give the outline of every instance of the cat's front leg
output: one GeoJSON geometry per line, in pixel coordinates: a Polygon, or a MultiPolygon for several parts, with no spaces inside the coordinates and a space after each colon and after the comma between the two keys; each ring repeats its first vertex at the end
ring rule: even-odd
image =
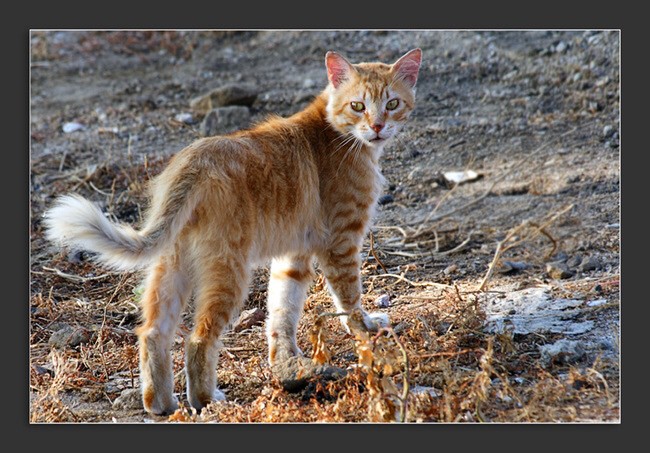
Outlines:
{"type": "Polygon", "coordinates": [[[268,291],[268,318],[266,324],[269,352],[269,362],[274,376],[278,378],[286,391],[298,391],[305,387],[311,379],[327,380],[336,379],[345,375],[344,370],[327,365],[317,365],[309,357],[303,357],[302,353],[296,342],[297,327],[302,313],[308,287],[314,276],[311,256],[289,256],[274,259],[272,263],[268,291]]]}
{"type": "MultiPolygon", "coordinates": [[[[368,330],[374,331],[389,325],[389,319],[386,314],[379,312],[368,313],[361,307],[361,297],[362,289],[360,272],[361,264],[358,247],[355,242],[344,241],[338,244],[319,256],[320,265],[325,276],[328,288],[331,294],[338,313],[348,313],[356,309],[361,311],[365,325],[368,330]]],[[[347,316],[341,316],[341,321],[346,330],[350,331],[347,316]]]]}

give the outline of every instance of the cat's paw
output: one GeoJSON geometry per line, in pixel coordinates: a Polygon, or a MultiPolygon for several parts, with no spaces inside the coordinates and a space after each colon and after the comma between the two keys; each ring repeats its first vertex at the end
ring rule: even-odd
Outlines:
{"type": "Polygon", "coordinates": [[[355,309],[347,316],[342,319],[344,325],[349,333],[354,333],[354,331],[365,331],[376,332],[381,328],[390,326],[390,320],[387,314],[379,312],[373,312],[369,313],[359,309],[355,309]]]}
{"type": "Polygon", "coordinates": [[[162,395],[154,395],[152,391],[148,389],[146,389],[143,394],[142,400],[144,408],[148,413],[160,416],[169,415],[175,412],[179,406],[177,397],[173,394],[162,397],[162,395]]]}
{"type": "Polygon", "coordinates": [[[380,312],[369,312],[365,318],[364,316],[364,321],[368,330],[375,332],[382,328],[390,326],[390,320],[388,315],[384,313],[380,312]]]}
{"type": "Polygon", "coordinates": [[[224,401],[227,399],[225,393],[219,389],[217,387],[214,392],[212,397],[213,401],[224,401]]]}

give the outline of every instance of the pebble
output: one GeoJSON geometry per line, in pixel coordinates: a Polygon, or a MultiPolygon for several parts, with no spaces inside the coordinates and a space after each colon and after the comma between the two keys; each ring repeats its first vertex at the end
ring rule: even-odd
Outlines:
{"type": "Polygon", "coordinates": [[[599,269],[601,265],[600,261],[595,257],[585,257],[579,266],[579,270],[583,272],[591,271],[599,269]]]}
{"type": "Polygon", "coordinates": [[[604,304],[608,302],[607,301],[606,299],[599,299],[595,300],[589,301],[587,303],[587,306],[592,307],[596,307],[604,304]]]}
{"type": "Polygon", "coordinates": [[[139,388],[130,388],[122,391],[120,395],[113,401],[112,408],[115,410],[132,410],[143,409],[142,399],[141,392],[139,388]]]}
{"type": "Polygon", "coordinates": [[[189,113],[183,112],[185,113],[179,113],[173,118],[177,121],[190,125],[196,123],[196,119],[193,117],[191,113],[189,113]]]}
{"type": "Polygon", "coordinates": [[[510,274],[525,270],[531,267],[528,263],[520,261],[503,261],[501,266],[498,271],[503,274],[510,274]]]}
{"type": "Polygon", "coordinates": [[[385,205],[390,203],[394,201],[394,196],[390,194],[384,194],[386,195],[382,195],[378,200],[378,204],[381,205],[385,205]]]}
{"type": "Polygon", "coordinates": [[[48,340],[48,344],[57,349],[74,348],[83,343],[87,343],[90,339],[91,335],[90,331],[82,327],[75,328],[69,325],[65,324],[52,334],[48,340]]]}
{"type": "Polygon", "coordinates": [[[73,122],[68,122],[63,125],[62,129],[64,133],[71,133],[85,129],[85,126],[79,123],[73,122]]]}
{"type": "Polygon", "coordinates": [[[570,270],[566,264],[561,262],[550,262],[552,263],[547,263],[546,267],[546,271],[549,276],[554,279],[566,279],[571,277],[576,274],[574,271],[570,270]]]}
{"type": "Polygon", "coordinates": [[[263,323],[266,317],[265,312],[261,309],[256,307],[252,309],[242,311],[237,321],[233,325],[232,330],[236,332],[244,330],[263,323]]]}
{"type": "Polygon", "coordinates": [[[377,308],[388,308],[390,305],[390,298],[387,294],[383,294],[381,295],[375,299],[374,304],[377,308]]]}
{"type": "Polygon", "coordinates": [[[603,136],[606,138],[608,138],[614,134],[615,130],[615,128],[614,127],[610,125],[606,125],[603,129],[603,136]]]}
{"type": "Polygon", "coordinates": [[[210,136],[229,133],[243,128],[249,125],[251,116],[248,108],[243,106],[230,106],[226,107],[221,107],[211,110],[205,117],[200,127],[200,131],[203,136],[210,136]]]}
{"type": "Polygon", "coordinates": [[[569,47],[567,43],[563,41],[561,41],[556,45],[555,50],[558,53],[563,53],[567,51],[568,47],[569,47]]]}
{"type": "Polygon", "coordinates": [[[195,98],[190,101],[190,107],[195,111],[201,113],[206,113],[212,108],[228,106],[252,106],[257,97],[259,92],[256,86],[248,83],[231,83],[216,88],[205,94],[195,98]]]}
{"type": "Polygon", "coordinates": [[[551,344],[539,346],[539,348],[541,355],[540,361],[544,367],[548,367],[554,363],[563,364],[573,363],[585,356],[585,352],[580,342],[563,339],[551,344]]]}
{"type": "Polygon", "coordinates": [[[451,264],[443,270],[443,273],[446,275],[450,275],[457,272],[458,270],[458,266],[455,264],[451,264]]]}
{"type": "Polygon", "coordinates": [[[583,260],[583,256],[579,254],[576,254],[567,260],[566,263],[569,268],[575,268],[579,266],[582,262],[583,260]]]}

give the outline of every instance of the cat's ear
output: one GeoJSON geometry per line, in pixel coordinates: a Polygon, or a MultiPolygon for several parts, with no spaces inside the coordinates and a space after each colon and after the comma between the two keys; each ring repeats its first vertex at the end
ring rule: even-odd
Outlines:
{"type": "Polygon", "coordinates": [[[349,78],[350,74],[356,70],[346,59],[337,53],[332,51],[327,51],[325,59],[327,70],[328,79],[336,89],[343,82],[349,78]]]}
{"type": "Polygon", "coordinates": [[[395,62],[392,67],[392,71],[396,80],[401,80],[408,84],[411,88],[415,87],[417,80],[422,57],[422,53],[421,49],[417,48],[408,52],[395,62]]]}

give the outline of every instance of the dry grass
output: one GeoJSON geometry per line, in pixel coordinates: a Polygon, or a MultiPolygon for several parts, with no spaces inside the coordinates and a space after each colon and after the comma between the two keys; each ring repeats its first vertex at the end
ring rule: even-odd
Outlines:
{"type": "MultiPolygon", "coordinates": [[[[199,414],[185,404],[166,421],[173,422],[525,422],[618,421],[618,364],[598,360],[570,365],[554,364],[548,369],[540,366],[538,345],[554,340],[552,334],[544,338],[507,333],[488,334],[484,331],[485,315],[482,308],[486,292],[476,290],[479,276],[461,281],[433,282],[426,267],[432,253],[438,257],[460,253],[482,244],[476,240],[494,232],[466,231],[454,217],[433,215],[429,224],[376,229],[363,270],[365,286],[364,305],[371,311],[377,295],[390,294],[393,327],[373,335],[357,327],[351,335],[343,332],[336,317],[324,315],[331,303],[320,278],[310,291],[298,337],[302,349],[318,363],[328,363],[350,370],[345,378],[327,383],[315,382],[296,395],[284,392],[266,364],[266,346],[262,327],[257,326],[237,334],[227,334],[217,375],[230,400],[211,404],[199,414]]],[[[138,320],[139,279],[138,275],[106,273],[84,260],[71,260],[64,253],[53,251],[43,238],[39,215],[54,194],[75,190],[105,205],[109,215],[137,222],[146,201],[145,181],[164,166],[164,160],[119,166],[105,163],[89,169],[59,171],[62,163],[47,156],[33,163],[32,173],[59,175],[32,204],[31,255],[31,286],[30,377],[32,422],[84,422],[64,396],[90,401],[114,401],[123,389],[138,386],[137,347],[133,330],[138,320]],[[90,331],[89,341],[61,350],[52,348],[47,341],[64,324],[90,331]]],[[[535,224],[527,223],[533,233],[522,236],[523,226],[506,234],[503,245],[524,245],[529,256],[548,250],[548,239],[555,245],[552,233],[546,230],[558,217],[551,214],[535,224]]],[[[177,392],[183,394],[183,336],[192,327],[189,313],[180,327],[173,351],[177,392]]],[[[257,272],[247,307],[264,306],[266,273],[257,272]]],[[[564,288],[568,292],[588,294],[595,284],[589,283],[564,288]]],[[[604,291],[618,292],[612,278],[601,282],[604,291]]]]}

